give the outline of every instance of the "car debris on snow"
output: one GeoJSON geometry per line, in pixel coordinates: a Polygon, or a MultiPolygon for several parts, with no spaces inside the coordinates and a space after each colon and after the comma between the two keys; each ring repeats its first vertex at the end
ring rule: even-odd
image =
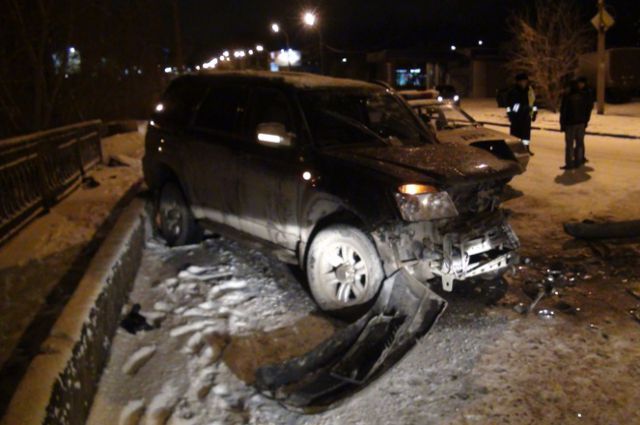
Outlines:
{"type": "Polygon", "coordinates": [[[130,311],[123,319],[120,324],[121,327],[131,334],[135,334],[140,331],[148,331],[153,329],[153,326],[148,323],[146,318],[140,314],[141,305],[136,303],[132,306],[130,311]]]}
{"type": "Polygon", "coordinates": [[[640,237],[640,220],[634,220],[615,222],[611,221],[605,222],[597,222],[590,220],[585,220],[581,222],[570,222],[564,224],[564,229],[566,233],[576,238],[585,239],[612,239],[640,237]]]}

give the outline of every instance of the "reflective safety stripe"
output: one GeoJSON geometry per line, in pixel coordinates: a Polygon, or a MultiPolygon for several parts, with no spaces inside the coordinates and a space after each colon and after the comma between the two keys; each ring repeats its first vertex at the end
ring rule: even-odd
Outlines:
{"type": "Polygon", "coordinates": [[[513,109],[513,111],[517,113],[519,111],[520,105],[521,104],[518,103],[514,104],[513,109]]]}
{"type": "Polygon", "coordinates": [[[526,139],[522,139],[522,143],[526,146],[528,146],[530,143],[530,141],[526,139]]]}

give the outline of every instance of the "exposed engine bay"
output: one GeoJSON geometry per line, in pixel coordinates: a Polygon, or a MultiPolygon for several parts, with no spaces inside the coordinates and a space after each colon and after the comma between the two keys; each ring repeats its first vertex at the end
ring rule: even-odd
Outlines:
{"type": "Polygon", "coordinates": [[[484,184],[485,187],[473,187],[473,191],[452,191],[452,198],[462,215],[451,219],[427,221],[411,223],[393,223],[381,227],[372,233],[383,262],[386,275],[404,267],[420,281],[434,284],[439,280],[444,291],[452,291],[454,283],[477,277],[487,279],[495,278],[519,259],[516,251],[519,246],[519,240],[508,223],[506,213],[498,208],[501,185],[484,184]]]}

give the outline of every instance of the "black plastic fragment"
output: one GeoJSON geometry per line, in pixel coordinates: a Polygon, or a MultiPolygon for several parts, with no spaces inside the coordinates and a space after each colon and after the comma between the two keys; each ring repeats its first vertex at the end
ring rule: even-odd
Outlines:
{"type": "Polygon", "coordinates": [[[429,331],[446,307],[445,301],[402,269],[384,281],[377,300],[369,312],[357,321],[335,333],[332,337],[307,354],[279,364],[263,366],[256,371],[256,386],[263,392],[294,408],[324,408],[356,391],[383,373],[399,360],[429,331]]]}

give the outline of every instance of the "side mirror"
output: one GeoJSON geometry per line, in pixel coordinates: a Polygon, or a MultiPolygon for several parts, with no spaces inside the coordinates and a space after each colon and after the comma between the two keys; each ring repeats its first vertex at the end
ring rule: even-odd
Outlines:
{"type": "Polygon", "coordinates": [[[292,133],[287,132],[286,128],[282,123],[272,122],[265,123],[262,123],[257,126],[256,136],[259,144],[272,147],[288,147],[292,145],[293,135],[292,133]]]}

